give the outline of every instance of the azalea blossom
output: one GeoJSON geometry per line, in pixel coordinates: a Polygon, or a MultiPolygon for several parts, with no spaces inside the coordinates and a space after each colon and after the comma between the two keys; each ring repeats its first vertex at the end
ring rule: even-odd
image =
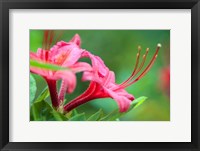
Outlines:
{"type": "Polygon", "coordinates": [[[36,53],[30,52],[30,57],[31,59],[39,62],[46,63],[59,66],[61,67],[68,68],[65,70],[60,70],[56,71],[35,67],[30,67],[30,71],[33,73],[40,75],[45,79],[48,85],[51,97],[53,107],[57,107],[63,102],[66,91],[67,93],[71,93],[74,91],[76,84],[76,78],[75,73],[92,69],[90,65],[88,63],[82,62],[78,62],[84,51],[80,47],[81,41],[79,35],[77,34],[68,42],[61,41],[59,42],[51,48],[50,47],[51,44],[53,40],[52,36],[54,35],[50,32],[50,34],[47,30],[44,34],[44,43],[46,44],[43,44],[46,49],[39,48],[36,53]],[[61,89],[60,87],[59,97],[57,93],[56,82],[57,80],[62,80],[61,89]]]}
{"type": "Polygon", "coordinates": [[[128,107],[129,107],[131,102],[134,98],[131,94],[129,94],[123,89],[118,89],[119,87],[115,82],[115,77],[114,72],[109,70],[105,65],[103,61],[97,56],[95,56],[85,51],[85,55],[91,58],[93,70],[88,72],[86,70],[83,74],[83,78],[82,79],[83,81],[90,80],[91,82],[87,90],[81,95],[66,105],[64,108],[65,111],[69,111],[74,108],[81,104],[85,103],[91,100],[99,98],[105,98],[110,97],[116,100],[120,108],[120,112],[126,111],[128,107]]]}
{"type": "Polygon", "coordinates": [[[134,96],[126,91],[125,88],[131,85],[136,82],[144,76],[150,69],[154,63],[157,57],[159,50],[161,46],[162,45],[158,44],[156,50],[156,51],[149,63],[146,67],[141,73],[142,69],[146,60],[147,55],[149,51],[149,48],[146,49],[146,53],[142,57],[143,59],[140,65],[139,64],[140,55],[141,51],[141,47],[138,47],[138,51],[136,59],[136,63],[133,71],[130,77],[125,81],[120,84],[116,84],[115,81],[115,75],[113,71],[110,71],[108,67],[107,68],[102,59],[97,56],[95,56],[88,52],[87,51],[83,53],[83,56],[88,57],[90,58],[92,62],[92,66],[93,70],[89,71],[85,71],[83,74],[82,80],[84,81],[88,80],[91,81],[89,86],[87,90],[82,94],[64,106],[64,112],[68,112],[80,105],[85,103],[94,99],[103,98],[113,98],[117,103],[119,107],[119,111],[122,112],[126,112],[129,108],[132,100],[133,101],[134,100],[134,96]],[[138,77],[137,75],[140,71],[141,72],[138,77]]]}

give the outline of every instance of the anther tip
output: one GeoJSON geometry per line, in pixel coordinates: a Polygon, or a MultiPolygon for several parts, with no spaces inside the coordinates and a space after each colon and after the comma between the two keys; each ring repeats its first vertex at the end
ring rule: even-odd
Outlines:
{"type": "Polygon", "coordinates": [[[161,48],[163,46],[159,43],[158,42],[157,47],[161,48]]]}
{"type": "Polygon", "coordinates": [[[138,50],[141,50],[141,46],[138,46],[138,50]]]}

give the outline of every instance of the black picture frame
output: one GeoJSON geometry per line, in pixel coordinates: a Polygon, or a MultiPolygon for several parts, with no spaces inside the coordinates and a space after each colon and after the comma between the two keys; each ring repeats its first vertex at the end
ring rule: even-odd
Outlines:
{"type": "Polygon", "coordinates": [[[199,84],[200,61],[198,61],[198,57],[200,60],[200,55],[199,51],[200,47],[200,4],[199,0],[94,0],[50,0],[0,0],[0,62],[0,84],[0,131],[0,146],[1,150],[7,151],[9,150],[13,151],[18,150],[18,151],[33,150],[98,150],[138,150],[142,151],[149,150],[161,150],[166,151],[170,150],[181,151],[190,151],[188,150],[196,151],[200,151],[200,114],[199,110],[200,110],[199,96],[198,90],[200,83],[199,84]],[[116,142],[96,142],[92,143],[90,142],[86,143],[82,142],[64,143],[59,142],[51,143],[43,142],[45,143],[33,142],[35,143],[25,142],[9,142],[9,83],[9,61],[9,9],[191,9],[191,41],[192,59],[191,86],[192,101],[191,116],[192,121],[191,124],[191,135],[192,137],[191,142],[148,142],[131,143],[125,142],[118,143],[116,142]]]}

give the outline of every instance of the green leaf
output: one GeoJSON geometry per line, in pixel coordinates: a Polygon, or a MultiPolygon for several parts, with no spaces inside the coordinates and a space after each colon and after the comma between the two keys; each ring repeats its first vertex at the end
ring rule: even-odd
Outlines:
{"type": "Polygon", "coordinates": [[[85,121],[86,120],[85,113],[81,113],[81,114],[76,115],[69,119],[69,121],[85,121]]]}
{"type": "Polygon", "coordinates": [[[51,106],[46,102],[44,100],[39,102],[34,103],[31,107],[31,120],[36,121],[48,121],[55,120],[53,115],[52,114],[52,110],[53,110],[51,106]]]}
{"type": "Polygon", "coordinates": [[[57,65],[47,63],[43,62],[39,62],[34,60],[30,60],[30,66],[40,68],[49,70],[53,70],[57,71],[58,70],[70,70],[68,68],[59,66],[57,65]]]}
{"type": "Polygon", "coordinates": [[[30,102],[33,103],[33,99],[34,100],[37,88],[36,86],[36,82],[33,76],[30,74],[30,102]]]}
{"type": "Polygon", "coordinates": [[[122,112],[124,113],[119,112],[119,109],[117,109],[112,112],[99,120],[104,121],[114,121],[116,120],[127,113],[133,109],[137,108],[137,107],[143,103],[143,102],[148,98],[143,96],[139,98],[138,98],[132,102],[128,111],[126,112],[122,112]]]}
{"type": "Polygon", "coordinates": [[[95,113],[88,118],[87,121],[97,121],[102,117],[103,113],[102,109],[101,109],[95,113]]]}
{"type": "Polygon", "coordinates": [[[57,110],[52,109],[52,114],[56,121],[67,121],[68,119],[68,118],[64,116],[64,115],[59,112],[55,111],[57,110]]]}
{"type": "Polygon", "coordinates": [[[45,100],[50,94],[49,95],[49,91],[48,87],[45,87],[43,91],[41,93],[35,100],[34,102],[39,102],[45,100]]]}
{"type": "Polygon", "coordinates": [[[72,116],[73,117],[79,114],[76,109],[73,109],[73,110],[65,114],[65,115],[69,120],[72,116]]]}
{"type": "Polygon", "coordinates": [[[64,115],[57,111],[53,108],[46,102],[43,99],[42,101],[36,102],[31,106],[31,120],[34,121],[67,121],[68,119],[64,115]]]}
{"type": "Polygon", "coordinates": [[[72,115],[74,115],[74,116],[79,114],[77,110],[75,109],[72,110],[72,115]]]}

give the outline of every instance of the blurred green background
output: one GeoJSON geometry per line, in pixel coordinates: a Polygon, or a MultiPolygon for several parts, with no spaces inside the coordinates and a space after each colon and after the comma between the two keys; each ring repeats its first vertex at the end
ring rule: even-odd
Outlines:
{"type": "MultiPolygon", "coordinates": [[[[137,51],[139,44],[142,48],[141,54],[144,54],[147,47],[150,49],[145,65],[148,64],[156,49],[157,44],[161,43],[162,45],[156,61],[152,68],[147,74],[147,75],[134,84],[125,89],[136,97],[144,96],[148,97],[148,100],[144,102],[141,106],[130,112],[120,120],[131,121],[170,121],[170,98],[168,93],[162,87],[163,82],[160,77],[161,73],[164,68],[169,67],[170,61],[170,30],[64,30],[62,36],[59,40],[69,41],[76,33],[80,35],[82,44],[81,43],[81,48],[85,49],[96,55],[100,56],[106,65],[111,70],[115,72],[116,79],[116,83],[121,83],[129,77],[133,70],[135,64],[137,51]]],[[[97,99],[89,102],[77,108],[78,112],[85,112],[87,117],[92,114],[99,110],[101,107],[105,113],[108,113],[117,108],[118,108],[116,102],[109,98],[107,99],[97,99]]],[[[43,30],[30,30],[30,51],[36,52],[38,48],[42,48],[43,34],[43,30]]],[[[77,75],[77,86],[74,92],[66,95],[67,102],[71,100],[80,94],[86,89],[90,82],[82,82],[81,79],[82,73],[77,74],[77,75]]],[[[40,94],[42,90],[46,87],[46,83],[43,78],[37,75],[33,75],[36,79],[37,85],[37,91],[36,96],[40,94]]],[[[84,61],[89,61],[88,59],[84,59],[84,61]]],[[[58,82],[58,86],[61,84],[58,82]]]]}

